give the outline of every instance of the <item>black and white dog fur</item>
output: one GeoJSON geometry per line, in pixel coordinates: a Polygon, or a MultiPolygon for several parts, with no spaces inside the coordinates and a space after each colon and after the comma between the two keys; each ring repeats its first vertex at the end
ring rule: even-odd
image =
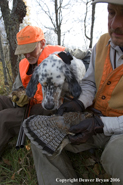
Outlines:
{"type": "Polygon", "coordinates": [[[65,63],[62,59],[55,54],[51,54],[48,58],[44,59],[35,69],[33,73],[30,81],[27,86],[26,91],[28,97],[32,97],[35,95],[37,88],[37,84],[40,83],[42,87],[43,97],[42,105],[44,109],[49,110],[54,110],[59,108],[59,106],[63,103],[62,100],[65,94],[70,95],[72,95],[75,99],[79,97],[81,93],[82,89],[81,91],[80,83],[85,74],[86,71],[85,66],[81,60],[74,57],[73,58],[70,65],[65,63]]]}

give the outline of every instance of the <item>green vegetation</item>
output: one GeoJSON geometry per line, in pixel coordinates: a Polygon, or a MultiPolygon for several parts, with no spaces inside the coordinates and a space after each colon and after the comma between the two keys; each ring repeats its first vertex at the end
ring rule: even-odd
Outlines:
{"type": "MultiPolygon", "coordinates": [[[[26,143],[25,148],[20,149],[17,151],[18,150],[14,147],[16,146],[17,137],[14,137],[9,143],[7,147],[0,160],[0,185],[38,185],[36,175],[33,159],[32,154],[30,147],[30,143],[28,139],[26,139],[26,143]]],[[[73,166],[78,176],[78,178],[82,178],[85,182],[81,183],[84,185],[91,185],[89,184],[96,185],[104,184],[107,185],[111,185],[111,183],[110,182],[106,182],[100,183],[102,182],[97,182],[98,179],[102,179],[106,181],[110,181],[110,176],[106,174],[100,162],[100,158],[102,151],[103,150],[97,149],[94,150],[86,151],[76,154],[70,153],[72,152],[67,152],[69,156],[73,166]],[[95,182],[87,182],[85,181],[90,179],[95,182]]]]}
{"type": "Polygon", "coordinates": [[[68,154],[71,160],[73,166],[75,170],[78,177],[79,178],[84,180],[82,181],[81,179],[81,183],[84,185],[90,185],[90,184],[94,185],[98,185],[103,184],[108,185],[112,184],[110,182],[110,177],[104,170],[100,162],[100,158],[102,153],[102,150],[100,149],[90,149],[92,150],[82,152],[80,153],[75,154],[70,152],[68,152],[68,154]],[[104,182],[101,182],[101,178],[102,180],[104,182]]]}
{"type": "Polygon", "coordinates": [[[0,62],[0,74],[1,78],[0,82],[1,80],[0,85],[0,94],[4,94],[6,89],[4,83],[4,79],[2,66],[2,62],[0,62]]]}
{"type": "Polygon", "coordinates": [[[10,92],[12,87],[12,83],[10,77],[11,73],[10,64],[8,61],[7,64],[9,71],[9,75],[7,72],[8,82],[10,84],[6,85],[4,83],[4,76],[3,71],[2,62],[0,62],[0,95],[6,95],[10,93],[8,92],[10,92]]]}
{"type": "Polygon", "coordinates": [[[25,148],[19,149],[17,152],[17,149],[15,147],[17,139],[15,136],[9,143],[6,149],[1,158],[0,163],[0,185],[38,185],[34,165],[32,154],[30,147],[30,143],[28,142],[25,146],[25,148]]]}

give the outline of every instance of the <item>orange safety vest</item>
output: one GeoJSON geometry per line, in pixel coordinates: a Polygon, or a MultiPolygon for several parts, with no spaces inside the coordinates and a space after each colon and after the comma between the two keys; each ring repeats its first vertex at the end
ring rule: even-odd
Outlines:
{"type": "MultiPolygon", "coordinates": [[[[19,70],[22,83],[25,88],[26,88],[30,80],[32,75],[27,75],[28,69],[29,69],[29,65],[30,65],[27,59],[25,58],[21,60],[19,64],[19,70]]],[[[47,45],[43,50],[40,56],[39,57],[38,62],[37,66],[38,65],[46,58],[51,54],[55,52],[57,52],[64,51],[65,49],[65,47],[59,46],[57,46],[47,45]]],[[[31,105],[41,103],[43,98],[42,89],[40,82],[37,86],[37,90],[32,100],[31,101],[31,105]]]]}
{"type": "Polygon", "coordinates": [[[104,34],[100,39],[97,44],[96,49],[95,71],[95,79],[97,90],[97,91],[94,102],[94,108],[95,108],[101,111],[103,115],[108,116],[115,117],[123,115],[123,64],[113,70],[112,67],[110,59],[110,45],[111,44],[107,45],[109,38],[110,38],[108,34],[104,34]]]}

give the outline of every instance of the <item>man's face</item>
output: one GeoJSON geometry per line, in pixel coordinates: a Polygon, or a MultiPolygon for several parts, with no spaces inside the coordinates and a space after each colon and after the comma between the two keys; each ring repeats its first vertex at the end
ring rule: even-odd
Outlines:
{"type": "Polygon", "coordinates": [[[117,45],[121,47],[123,47],[123,7],[122,5],[108,4],[108,27],[109,33],[111,37],[112,41],[115,45],[117,45]]]}
{"type": "Polygon", "coordinates": [[[36,64],[41,53],[43,48],[42,45],[42,43],[40,42],[38,42],[36,47],[32,52],[24,54],[25,58],[29,61],[30,64],[36,64]]]}

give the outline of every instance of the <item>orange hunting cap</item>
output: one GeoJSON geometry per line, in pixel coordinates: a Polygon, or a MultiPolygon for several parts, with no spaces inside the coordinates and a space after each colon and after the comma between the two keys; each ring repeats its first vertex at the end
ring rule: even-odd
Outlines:
{"type": "Polygon", "coordinates": [[[34,26],[29,26],[29,25],[25,27],[19,32],[18,32],[16,36],[17,40],[17,45],[18,43],[17,47],[15,51],[15,55],[29,53],[33,51],[36,47],[37,46],[37,42],[42,40],[43,38],[44,40],[44,34],[42,30],[41,29],[41,28],[34,26]]]}

